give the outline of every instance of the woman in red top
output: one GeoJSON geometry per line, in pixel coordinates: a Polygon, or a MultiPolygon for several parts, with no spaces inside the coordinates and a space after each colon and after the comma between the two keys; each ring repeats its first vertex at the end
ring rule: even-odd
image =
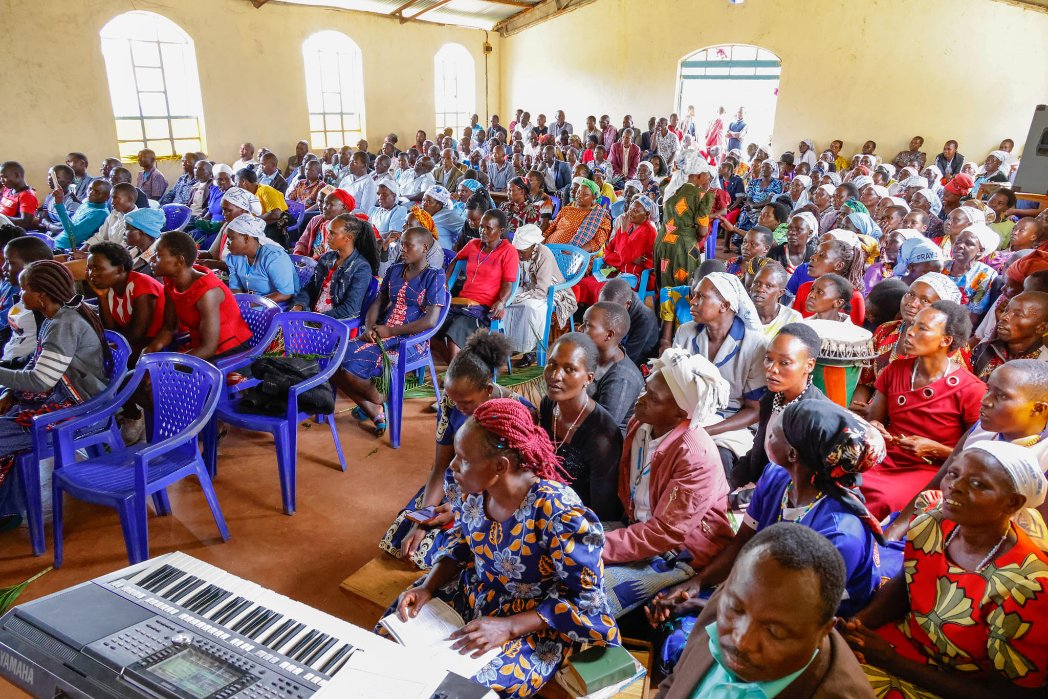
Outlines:
{"type": "Polygon", "coordinates": [[[439,357],[451,360],[482,323],[486,326],[490,320],[503,318],[513,285],[518,276],[519,258],[514,247],[503,238],[508,221],[507,213],[498,209],[491,209],[484,214],[479,232],[480,238],[471,240],[459,251],[454,260],[466,260],[466,270],[463,284],[458,296],[453,297],[447,319],[433,345],[439,357]]]}
{"type": "Polygon", "coordinates": [[[106,329],[117,331],[127,339],[135,357],[157,334],[163,325],[165,306],[165,296],[162,283],[147,275],[132,271],[133,262],[126,247],[113,243],[100,243],[91,247],[86,270],[88,281],[100,297],[99,307],[102,324],[106,329]]]}
{"type": "Polygon", "coordinates": [[[956,302],[939,300],[919,312],[905,332],[901,348],[906,357],[890,363],[875,380],[876,390],[867,414],[869,421],[881,430],[887,444],[888,456],[880,466],[864,474],[861,489],[871,513],[879,519],[899,510],[926,486],[966,432],[979,418],[982,399],[987,386],[962,364],[951,357],[953,352],[966,343],[971,334],[971,322],[965,309],[956,302]]]}
{"type": "MultiPolygon", "coordinates": [[[[658,222],[658,208],[648,196],[640,195],[635,198],[626,213],[626,227],[618,232],[609,242],[605,250],[604,258],[606,265],[613,267],[622,273],[631,274],[639,278],[644,270],[652,270],[654,266],[654,245],[657,232],[654,223],[658,222]]],[[[650,275],[648,281],[648,289],[654,289],[654,276],[650,275]]]]}
{"type": "Polygon", "coordinates": [[[161,351],[170,345],[178,328],[186,330],[190,337],[187,353],[208,360],[240,350],[252,336],[252,332],[243,319],[235,300],[228,287],[211,271],[194,265],[197,253],[196,244],[187,233],[171,231],[161,235],[157,242],[156,255],[151,264],[155,275],[163,279],[165,297],[164,321],[156,336],[144,351],[149,352],[161,351]]]}
{"type": "Polygon", "coordinates": [[[806,318],[814,315],[807,310],[806,301],[816,278],[826,274],[837,274],[849,280],[853,287],[850,316],[853,323],[858,326],[862,326],[865,319],[865,302],[862,292],[865,260],[861,249],[836,239],[830,239],[820,243],[808,264],[807,274],[814,280],[805,282],[799,286],[793,306],[799,312],[806,318]]]}

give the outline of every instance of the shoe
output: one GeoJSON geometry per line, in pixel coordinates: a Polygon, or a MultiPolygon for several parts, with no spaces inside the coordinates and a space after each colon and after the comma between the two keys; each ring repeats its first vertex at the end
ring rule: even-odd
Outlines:
{"type": "Polygon", "coordinates": [[[527,368],[533,366],[537,360],[537,354],[534,352],[529,352],[522,355],[516,360],[513,363],[514,368],[527,368]]]}
{"type": "Polygon", "coordinates": [[[144,415],[136,419],[129,419],[125,418],[119,421],[121,436],[126,446],[131,446],[137,444],[145,439],[145,428],[144,415]]]}

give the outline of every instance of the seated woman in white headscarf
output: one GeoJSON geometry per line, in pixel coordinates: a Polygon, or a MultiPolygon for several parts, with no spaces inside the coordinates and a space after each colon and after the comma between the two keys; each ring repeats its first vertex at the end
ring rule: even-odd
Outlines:
{"type": "Polygon", "coordinates": [[[199,252],[197,263],[207,267],[224,271],[228,270],[226,261],[229,251],[227,244],[229,224],[241,216],[247,214],[253,217],[262,216],[262,205],[257,196],[239,187],[231,187],[225,191],[221,201],[221,206],[223,222],[221,228],[208,249],[199,252]]]}
{"type": "MultiPolygon", "coordinates": [[[[514,299],[505,309],[505,324],[506,332],[511,341],[514,353],[531,353],[535,348],[537,343],[544,336],[548,294],[550,287],[564,282],[564,278],[551,251],[543,243],[543,234],[540,228],[533,224],[525,224],[515,231],[512,243],[520,259],[520,285],[514,299]]],[[[554,292],[554,306],[557,318],[563,327],[578,308],[575,297],[569,289],[562,289],[554,292]]]]}
{"type": "Polygon", "coordinates": [[[742,282],[735,275],[715,272],[705,276],[692,292],[690,303],[693,320],[679,327],[672,345],[711,360],[730,387],[728,402],[718,409],[719,420],[707,425],[706,430],[717,446],[729,483],[733,486],[744,485],[733,480],[736,461],[752,449],[754,436],[751,427],[758,421],[759,401],[766,389],[765,373],[763,364],[768,341],[758,314],[742,282]]]}
{"type": "Polygon", "coordinates": [[[792,204],[791,211],[796,211],[806,206],[810,203],[810,196],[809,191],[812,185],[812,178],[806,175],[796,175],[790,183],[789,194],[792,204]]]}
{"type": "Polygon", "coordinates": [[[703,356],[684,349],[670,348],[651,364],[652,371],[639,398],[624,441],[619,469],[618,492],[625,510],[624,527],[605,523],[605,589],[612,614],[618,617],[647,602],[659,590],[687,579],[710,562],[733,538],[726,510],[729,490],[714,443],[702,425],[718,421],[717,412],[727,404],[730,387],[713,364],[703,356]]]}
{"type": "Polygon", "coordinates": [[[229,272],[228,286],[233,293],[251,293],[265,296],[278,303],[290,300],[299,291],[299,280],[292,260],[283,247],[265,235],[265,220],[245,213],[227,225],[228,253],[226,260],[229,272]]]}

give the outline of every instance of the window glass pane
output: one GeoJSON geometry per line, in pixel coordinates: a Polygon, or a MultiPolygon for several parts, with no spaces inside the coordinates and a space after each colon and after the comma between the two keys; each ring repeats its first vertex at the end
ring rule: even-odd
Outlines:
{"type": "Polygon", "coordinates": [[[137,82],[137,89],[140,91],[164,91],[164,86],[163,71],[158,68],[135,68],[135,75],[137,82]]]}
{"type": "Polygon", "coordinates": [[[310,130],[314,131],[318,131],[323,130],[324,126],[324,118],[322,114],[310,114],[310,130]]]}
{"type": "Polygon", "coordinates": [[[327,140],[325,134],[321,131],[319,132],[311,132],[311,143],[314,149],[322,149],[327,147],[327,140]]]}
{"type": "Polygon", "coordinates": [[[136,156],[139,151],[145,148],[145,143],[141,141],[129,141],[119,143],[119,153],[121,158],[131,158],[136,156]]]}
{"type": "Polygon", "coordinates": [[[175,154],[170,140],[164,140],[148,141],[148,146],[153,149],[158,157],[162,157],[171,156],[175,154]]]}
{"type": "Polygon", "coordinates": [[[341,96],[337,93],[325,92],[323,96],[324,112],[342,112],[342,103],[341,96]]]}
{"type": "Polygon", "coordinates": [[[342,130],[342,119],[340,115],[334,114],[329,114],[325,116],[325,130],[332,131],[342,130]]]}
{"type": "Polygon", "coordinates": [[[165,138],[170,138],[170,128],[167,119],[147,119],[144,121],[146,140],[165,138]]]}
{"type": "Polygon", "coordinates": [[[344,126],[345,128],[353,130],[360,130],[360,120],[358,115],[354,114],[348,114],[343,116],[344,126]]]}
{"type": "Polygon", "coordinates": [[[199,129],[197,119],[172,119],[171,124],[172,134],[174,138],[198,138],[199,134],[199,129]]]}
{"type": "Polygon", "coordinates": [[[117,133],[117,137],[118,141],[133,140],[139,140],[143,138],[142,125],[139,120],[125,120],[121,119],[116,121],[117,133]]]}
{"type": "Polygon", "coordinates": [[[731,54],[732,60],[754,60],[758,58],[758,50],[756,47],[746,46],[734,46],[731,54]]]}
{"type": "Polygon", "coordinates": [[[152,42],[130,41],[130,46],[133,59],[134,65],[141,67],[160,67],[160,56],[158,43],[152,42]]]}
{"type": "Polygon", "coordinates": [[[143,116],[168,116],[168,112],[166,95],[162,92],[158,93],[140,93],[140,98],[142,106],[142,112],[143,116]]]}
{"type": "Polygon", "coordinates": [[[199,139],[183,139],[179,140],[175,140],[174,144],[177,154],[183,154],[189,152],[196,152],[201,150],[201,143],[199,139]]]}

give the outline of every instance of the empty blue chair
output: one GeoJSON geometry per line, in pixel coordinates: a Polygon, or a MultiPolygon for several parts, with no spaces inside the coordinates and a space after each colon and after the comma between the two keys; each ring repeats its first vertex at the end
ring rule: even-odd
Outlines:
{"type": "Polygon", "coordinates": [[[717,245],[717,241],[719,230],[719,219],[715,219],[712,224],[705,242],[705,259],[710,260],[716,259],[717,245]]]}
{"type": "MultiPolygon", "coordinates": [[[[589,265],[591,254],[575,246],[564,244],[548,244],[547,247],[553,254],[559,270],[565,281],[561,283],[550,286],[547,293],[547,305],[544,335],[537,351],[538,364],[544,367],[547,357],[554,306],[554,295],[558,290],[571,288],[576,284],[586,275],[589,265]]],[[[574,324],[573,319],[569,318],[570,327],[574,332],[574,324]]]]}
{"type": "Polygon", "coordinates": [[[199,451],[198,434],[211,418],[220,396],[223,379],[221,371],[203,359],[179,353],[154,353],[141,357],[129,382],[104,406],[54,427],[56,462],[52,486],[53,497],[54,565],[60,568],[63,557],[63,493],[81,500],[118,509],[130,564],[138,563],[149,558],[147,500],[152,499],[158,516],[171,514],[166,488],[189,476],[195,476],[200,484],[223,540],[228,540],[229,532],[199,451]],[[120,446],[82,461],[76,462],[76,436],[78,432],[116,414],[138,388],[148,372],[153,402],[153,417],[149,442],[128,447],[120,446]]]}
{"type": "Polygon", "coordinates": [[[183,231],[187,226],[191,218],[191,211],[188,206],[177,204],[166,204],[161,207],[166,219],[165,224],[164,231],[183,231]]]}
{"type": "Polygon", "coordinates": [[[37,238],[45,242],[52,251],[55,247],[55,242],[53,238],[42,232],[28,232],[27,234],[28,236],[37,238]]]}
{"type": "MultiPolygon", "coordinates": [[[[457,279],[460,274],[465,275],[467,260],[459,260],[455,264],[451,271],[447,276],[447,284],[449,291],[453,288],[457,279]]],[[[497,332],[505,334],[504,318],[502,319],[491,319],[489,323],[490,332],[497,332]]],[[[505,304],[507,306],[512,303],[519,289],[520,283],[520,275],[518,270],[518,276],[512,285],[509,297],[505,304]]],[[[508,372],[512,375],[512,362],[507,359],[508,372]]]]}
{"type": "MultiPolygon", "coordinates": [[[[639,280],[635,274],[622,273],[618,274],[618,277],[628,282],[632,289],[637,292],[642,303],[655,292],[649,288],[649,279],[654,270],[646,269],[642,271],[639,280]]],[[[602,282],[606,282],[607,280],[601,271],[605,264],[604,257],[598,257],[593,261],[592,273],[595,278],[602,282]]]]}
{"type": "Polygon", "coordinates": [[[295,267],[298,278],[298,284],[299,288],[305,286],[312,278],[314,269],[316,265],[316,260],[307,256],[292,254],[290,256],[295,267]]]}
{"type": "MultiPolygon", "coordinates": [[[[396,365],[392,367],[389,393],[386,398],[386,412],[391,446],[398,449],[400,444],[406,377],[410,371],[429,369],[437,399],[441,400],[436,368],[430,350],[412,362],[408,362],[408,352],[399,351],[396,365]]],[[[399,347],[405,347],[430,341],[445,323],[450,307],[450,303],[441,307],[439,318],[433,329],[414,335],[401,337],[399,347]]]]}
{"type": "MultiPolygon", "coordinates": [[[[312,415],[299,410],[298,397],[310,389],[326,383],[342,363],[349,337],[349,328],[341,321],[319,314],[308,312],[284,312],[276,316],[268,334],[248,354],[224,369],[228,372],[250,365],[269,345],[278,331],[282,334],[285,351],[290,355],[315,355],[321,368],[318,374],[291,387],[285,414],[278,416],[260,415],[237,412],[236,407],[240,386],[224,391],[211,421],[203,435],[205,461],[209,473],[214,473],[217,459],[217,421],[250,430],[267,432],[274,435],[284,514],[294,514],[296,507],[297,430],[299,423],[312,415]]],[[[329,425],[341,467],[344,472],[346,465],[333,414],[320,417],[329,425]]]]}
{"type": "MultiPolygon", "coordinates": [[[[121,385],[127,370],[127,364],[131,351],[124,337],[113,331],[104,331],[111,350],[111,361],[106,367],[108,379],[107,387],[97,395],[81,404],[44,414],[33,416],[31,424],[32,449],[17,456],[15,466],[18,470],[26,506],[27,519],[34,555],[42,555],[46,547],[44,531],[41,493],[40,462],[54,456],[51,432],[54,425],[79,416],[92,414],[96,409],[107,406],[121,385]]],[[[110,418],[77,432],[74,437],[75,449],[96,449],[107,447],[111,450],[121,447],[123,442],[115,419],[110,418]]]]}
{"type": "Polygon", "coordinates": [[[275,318],[281,310],[278,304],[266,297],[254,294],[242,293],[234,295],[242,317],[252,332],[252,336],[247,342],[248,347],[243,351],[212,362],[226,374],[228,367],[232,366],[245,356],[251,355],[253,350],[268,334],[275,318]]]}
{"type": "Polygon", "coordinates": [[[288,208],[287,212],[295,221],[294,225],[289,226],[287,230],[288,234],[296,233],[301,234],[301,226],[305,215],[306,207],[302,202],[287,199],[286,203],[288,208]]]}

